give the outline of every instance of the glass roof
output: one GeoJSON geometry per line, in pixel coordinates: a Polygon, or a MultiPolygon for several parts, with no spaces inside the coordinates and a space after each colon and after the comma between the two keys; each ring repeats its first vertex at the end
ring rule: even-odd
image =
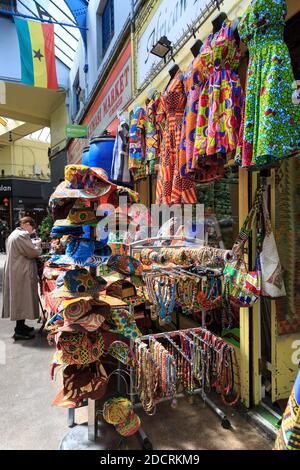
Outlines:
{"type": "MultiPolygon", "coordinates": [[[[72,25],[76,25],[74,18],[67,5],[63,0],[17,0],[17,11],[25,15],[37,17],[37,19],[42,18],[72,25]]],[[[72,66],[74,55],[77,49],[78,43],[80,36],[80,31],[78,28],[59,25],[55,24],[54,26],[55,36],[55,51],[56,57],[60,60],[69,68],[72,66]]]]}

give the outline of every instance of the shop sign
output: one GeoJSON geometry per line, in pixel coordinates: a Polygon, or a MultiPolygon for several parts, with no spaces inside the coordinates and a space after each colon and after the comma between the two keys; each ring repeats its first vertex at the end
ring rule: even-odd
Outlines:
{"type": "Polygon", "coordinates": [[[78,138],[87,137],[88,130],[86,125],[79,125],[71,124],[67,124],[66,127],[66,137],[71,138],[78,138]]]}
{"type": "Polygon", "coordinates": [[[140,37],[137,43],[137,74],[138,88],[142,85],[147,78],[153,66],[162,60],[149,52],[152,48],[162,36],[166,36],[173,44],[185,33],[191,30],[191,23],[212,3],[207,0],[162,0],[156,12],[145,30],[140,37]]]}
{"type": "MultiPolygon", "coordinates": [[[[115,68],[111,71],[108,79],[96,98],[87,115],[82,123],[87,126],[89,138],[101,134],[115,119],[119,111],[124,109],[132,97],[132,89],[131,82],[132,78],[131,59],[131,47],[129,43],[121,55],[115,68]]],[[[81,158],[83,148],[88,144],[88,139],[75,139],[68,148],[68,161],[75,163],[79,162],[81,158]]]]}
{"type": "Polygon", "coordinates": [[[11,192],[12,190],[11,186],[6,186],[2,184],[0,186],[0,192],[11,192]]]}
{"type": "Polygon", "coordinates": [[[3,196],[8,195],[12,195],[12,185],[5,181],[3,182],[4,181],[0,182],[0,195],[3,196]]]}

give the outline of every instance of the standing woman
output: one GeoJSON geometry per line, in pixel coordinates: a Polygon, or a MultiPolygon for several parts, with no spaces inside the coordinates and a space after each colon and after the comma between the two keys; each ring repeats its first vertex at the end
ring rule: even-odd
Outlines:
{"type": "Polygon", "coordinates": [[[37,319],[39,315],[38,280],[36,259],[42,252],[40,239],[31,240],[30,235],[35,231],[35,221],[30,217],[25,217],[20,219],[19,226],[10,235],[7,240],[7,255],[4,268],[3,283],[3,306],[2,317],[16,322],[14,340],[25,340],[34,338],[34,329],[24,324],[26,319],[37,319]]]}

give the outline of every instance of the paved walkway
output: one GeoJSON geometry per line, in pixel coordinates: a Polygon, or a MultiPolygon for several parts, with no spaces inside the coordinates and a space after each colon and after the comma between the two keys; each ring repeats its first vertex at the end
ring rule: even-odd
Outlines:
{"type": "MultiPolygon", "coordinates": [[[[37,449],[58,449],[61,440],[68,431],[67,422],[67,410],[53,407],[51,403],[57,392],[60,384],[51,382],[50,377],[50,363],[53,350],[48,346],[45,333],[41,337],[38,333],[33,341],[15,342],[12,338],[14,324],[8,320],[0,319],[0,354],[5,346],[6,354],[5,364],[1,363],[1,353],[0,357],[0,425],[1,433],[0,450],[37,449]]],[[[233,425],[232,430],[225,430],[221,427],[220,422],[209,408],[203,408],[201,401],[197,398],[192,406],[186,399],[180,400],[176,409],[172,409],[168,403],[159,404],[156,416],[150,417],[140,410],[139,412],[145,431],[149,434],[155,449],[181,450],[186,449],[194,450],[207,449],[219,450],[224,449],[271,449],[273,443],[260,434],[241,416],[230,409],[228,413],[233,425]]],[[[77,422],[84,423],[87,419],[87,409],[76,410],[77,422]]],[[[134,436],[127,444],[131,449],[140,449],[139,444],[134,436]]],[[[0,284],[2,267],[4,263],[4,257],[0,255],[0,284]]],[[[40,327],[36,322],[28,322],[31,326],[40,327]]]]}

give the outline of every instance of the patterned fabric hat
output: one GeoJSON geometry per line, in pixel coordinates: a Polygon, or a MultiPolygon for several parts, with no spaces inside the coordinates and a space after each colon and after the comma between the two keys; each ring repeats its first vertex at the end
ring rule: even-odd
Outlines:
{"type": "Polygon", "coordinates": [[[121,299],[129,305],[136,306],[134,305],[139,305],[145,302],[145,298],[141,296],[137,295],[137,291],[135,285],[130,282],[126,280],[119,280],[114,282],[107,287],[106,292],[107,294],[121,299]]]}
{"type": "Polygon", "coordinates": [[[132,435],[137,432],[140,426],[140,420],[138,416],[134,413],[132,404],[127,398],[123,397],[115,397],[107,400],[104,404],[103,413],[103,417],[106,422],[115,426],[117,431],[123,436],[127,437],[132,435]]]}
{"type": "Polygon", "coordinates": [[[88,365],[71,365],[64,368],[63,373],[63,388],[57,395],[52,404],[56,406],[68,408],[74,408],[80,405],[83,400],[89,398],[95,400],[102,399],[106,392],[108,379],[107,374],[103,366],[99,361],[88,365]]]}
{"type": "Polygon", "coordinates": [[[50,260],[52,264],[64,265],[91,266],[95,267],[100,265],[106,262],[111,255],[111,249],[108,245],[104,246],[104,242],[92,241],[94,240],[80,239],[72,238],[66,247],[66,254],[61,256],[57,255],[52,256],[50,260]]]}
{"type": "Polygon", "coordinates": [[[134,318],[128,310],[122,309],[112,309],[111,314],[111,320],[115,327],[109,331],[123,335],[123,336],[128,339],[134,340],[142,335],[137,326],[134,318]]]}
{"type": "Polygon", "coordinates": [[[109,316],[110,312],[110,307],[103,302],[98,304],[97,312],[94,312],[93,309],[92,301],[84,299],[78,299],[78,301],[70,304],[64,309],[63,313],[64,321],[63,325],[58,328],[59,331],[72,332],[88,331],[89,332],[95,331],[101,327],[105,320],[105,316],[109,316]]]}
{"type": "Polygon", "coordinates": [[[130,349],[128,345],[122,341],[115,341],[110,344],[110,345],[108,349],[108,354],[109,354],[116,359],[125,365],[129,365],[131,362],[131,353],[130,349]]]}
{"type": "Polygon", "coordinates": [[[110,398],[105,401],[103,408],[103,417],[106,422],[110,424],[117,425],[123,422],[125,422],[130,413],[132,406],[131,402],[127,398],[123,397],[116,397],[114,398],[110,398]]]}
{"type": "Polygon", "coordinates": [[[75,208],[73,207],[70,211],[66,219],[59,219],[54,222],[54,227],[59,226],[64,226],[62,227],[71,226],[77,226],[90,225],[97,224],[97,218],[94,209],[90,207],[85,207],[75,208]]]}
{"type": "MultiPolygon", "coordinates": [[[[100,187],[98,190],[94,189],[93,191],[89,190],[80,189],[76,189],[70,188],[67,181],[62,181],[56,188],[54,192],[51,195],[49,199],[49,205],[52,209],[57,207],[60,201],[70,199],[77,199],[81,198],[86,199],[95,199],[100,196],[101,196],[101,192],[100,187]]],[[[105,191],[106,186],[103,190],[105,191]]]]}
{"type": "Polygon", "coordinates": [[[87,270],[82,268],[83,269],[77,269],[71,270],[66,272],[63,279],[63,285],[51,292],[51,296],[54,298],[71,298],[78,297],[91,296],[95,295],[100,292],[101,286],[99,282],[91,276],[91,275],[87,270]]]}
{"type": "Polygon", "coordinates": [[[116,271],[122,274],[129,275],[141,275],[143,271],[143,267],[140,261],[130,256],[126,255],[113,255],[108,259],[107,265],[111,270],[116,271]]]}
{"type": "Polygon", "coordinates": [[[99,168],[91,168],[84,165],[67,165],[65,168],[65,180],[67,183],[69,189],[79,189],[87,191],[92,193],[98,197],[106,194],[110,190],[113,185],[109,182],[108,177],[106,173],[103,169],[99,168]]]}
{"type": "Polygon", "coordinates": [[[141,425],[141,422],[139,417],[135,412],[134,414],[133,409],[129,414],[129,415],[125,422],[115,426],[116,431],[122,436],[125,437],[129,437],[135,434],[139,429],[141,425]]]}
{"type": "Polygon", "coordinates": [[[71,365],[75,364],[80,365],[86,365],[98,361],[103,354],[105,349],[103,337],[101,332],[99,330],[87,333],[83,332],[70,333],[62,332],[57,334],[56,337],[57,352],[54,356],[54,363],[62,365],[71,365]]]}

